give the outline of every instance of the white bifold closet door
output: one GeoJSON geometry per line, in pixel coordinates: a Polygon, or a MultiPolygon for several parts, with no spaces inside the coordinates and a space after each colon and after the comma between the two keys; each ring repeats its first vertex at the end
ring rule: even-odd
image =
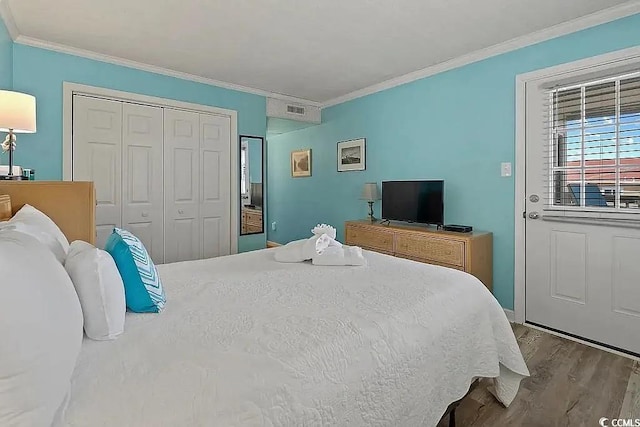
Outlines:
{"type": "Polygon", "coordinates": [[[114,227],[122,227],[122,198],[121,194],[122,184],[122,102],[79,96],[74,96],[73,101],[73,181],[94,181],[96,193],[96,217],[97,233],[96,244],[99,248],[103,248],[114,227]]]}
{"type": "Polygon", "coordinates": [[[200,208],[199,204],[200,180],[200,164],[199,115],[193,112],[165,109],[164,133],[165,137],[165,150],[164,173],[165,195],[165,259],[167,263],[196,259],[200,259],[200,237],[199,226],[200,208]]]}
{"type": "Polygon", "coordinates": [[[156,263],[164,263],[163,161],[163,117],[162,108],[75,95],[73,109],[73,179],[77,181],[94,181],[97,201],[96,213],[97,235],[96,245],[102,249],[114,227],[124,228],[139,237],[156,263]]]}
{"type": "Polygon", "coordinates": [[[155,263],[164,263],[216,257],[230,254],[231,220],[231,185],[230,178],[231,122],[229,117],[78,95],[73,96],[73,179],[94,181],[97,194],[97,245],[102,248],[114,227],[124,228],[140,238],[155,263]]]}
{"type": "Polygon", "coordinates": [[[159,264],[164,262],[163,153],[163,113],[162,108],[135,104],[123,103],[122,199],[122,227],[135,235],[142,241],[154,262],[159,264]]]}
{"type": "Polygon", "coordinates": [[[230,223],[230,190],[231,186],[230,177],[230,118],[225,116],[219,116],[200,114],[200,192],[201,206],[200,225],[202,238],[201,243],[201,258],[211,258],[230,254],[230,241],[229,237],[230,223]]]}
{"type": "Polygon", "coordinates": [[[164,178],[165,186],[165,262],[173,262],[226,255],[230,254],[230,121],[228,117],[203,114],[165,108],[165,124],[164,178]]]}

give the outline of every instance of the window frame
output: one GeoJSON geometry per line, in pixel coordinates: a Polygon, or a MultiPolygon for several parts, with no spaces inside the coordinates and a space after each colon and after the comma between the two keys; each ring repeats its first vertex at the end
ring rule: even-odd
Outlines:
{"type": "MultiPolygon", "coordinates": [[[[616,73],[610,71],[608,76],[601,78],[595,78],[577,77],[573,83],[541,87],[548,97],[548,155],[545,159],[548,183],[548,193],[545,203],[544,211],[555,212],[566,212],[579,217],[601,216],[600,214],[613,214],[612,219],[623,217],[636,219],[640,212],[640,200],[637,208],[622,207],[621,200],[621,192],[622,188],[621,175],[622,170],[627,170],[620,161],[621,95],[621,82],[628,80],[640,78],[640,71],[616,73]],[[586,103],[588,87],[603,85],[614,81],[615,153],[613,165],[586,165],[585,130],[589,129],[586,103]],[[560,138],[569,139],[567,121],[564,122],[564,126],[560,127],[556,116],[556,94],[562,91],[574,90],[580,88],[580,125],[579,129],[581,133],[580,162],[579,166],[556,166],[559,156],[560,138]],[[589,182],[586,176],[589,170],[600,171],[606,174],[609,169],[615,174],[615,197],[613,206],[586,206],[587,196],[586,186],[589,182]],[[580,173],[580,206],[572,205],[556,204],[558,193],[558,187],[556,176],[558,172],[576,172],[580,173]]],[[[636,123],[640,131],[640,119],[636,123]]],[[[601,185],[596,184],[601,192],[601,185]]],[[[562,204],[566,200],[563,195],[562,204]]],[[[637,169],[640,173],[640,164],[637,169]]],[[[640,150],[637,157],[640,158],[640,150]]]]}

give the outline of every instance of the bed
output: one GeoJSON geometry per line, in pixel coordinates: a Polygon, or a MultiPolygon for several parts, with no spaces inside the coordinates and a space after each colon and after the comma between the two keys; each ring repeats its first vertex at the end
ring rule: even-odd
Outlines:
{"type": "Polygon", "coordinates": [[[167,306],[161,314],[127,314],[124,334],[114,341],[102,342],[85,339],[73,374],[70,400],[64,418],[64,426],[161,426],[190,425],[253,426],[342,425],[436,426],[449,404],[463,397],[476,377],[494,378],[495,396],[505,404],[510,404],[528,371],[506,317],[498,303],[481,282],[466,273],[365,251],[367,267],[317,267],[306,263],[283,264],[273,261],[275,248],[221,258],[157,266],[167,295],[167,306]]]}

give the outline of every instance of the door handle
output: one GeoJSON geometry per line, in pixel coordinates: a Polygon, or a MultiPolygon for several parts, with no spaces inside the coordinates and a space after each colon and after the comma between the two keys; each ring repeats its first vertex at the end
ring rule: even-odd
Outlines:
{"type": "Polygon", "coordinates": [[[149,213],[147,212],[142,212],[141,216],[144,218],[147,218],[149,215],[149,213]]]}
{"type": "Polygon", "coordinates": [[[178,213],[179,215],[183,215],[184,214],[184,210],[180,209],[179,208],[178,213]]]}
{"type": "Polygon", "coordinates": [[[540,216],[538,212],[530,212],[528,216],[530,217],[528,218],[535,220],[540,218],[540,216]]]}

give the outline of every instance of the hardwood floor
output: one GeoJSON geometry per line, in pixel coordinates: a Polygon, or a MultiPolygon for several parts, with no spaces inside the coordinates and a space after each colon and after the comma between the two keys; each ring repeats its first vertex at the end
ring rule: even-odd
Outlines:
{"type": "MultiPolygon", "coordinates": [[[[513,325],[513,329],[531,374],[529,378],[522,381],[519,393],[509,408],[503,408],[487,390],[488,381],[484,381],[463,400],[457,410],[456,419],[458,427],[495,426],[557,427],[574,426],[598,426],[600,417],[615,418],[640,418],[640,363],[624,357],[600,350],[521,325],[513,325]]],[[[438,427],[447,427],[449,420],[445,417],[438,427]]]]}

